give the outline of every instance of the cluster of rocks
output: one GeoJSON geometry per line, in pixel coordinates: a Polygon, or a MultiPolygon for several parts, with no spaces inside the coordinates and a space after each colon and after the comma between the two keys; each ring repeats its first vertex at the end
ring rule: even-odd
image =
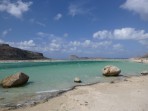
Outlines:
{"type": "MultiPolygon", "coordinates": [[[[108,77],[111,76],[119,76],[121,72],[121,69],[116,66],[110,65],[105,66],[102,70],[102,73],[103,75],[108,77]]],[[[80,78],[78,77],[77,76],[74,80],[74,82],[79,83],[81,83],[82,82],[80,78]]],[[[148,71],[143,71],[142,70],[141,75],[148,75],[148,71]]]]}
{"type": "MultiPolygon", "coordinates": [[[[106,76],[117,76],[121,73],[121,69],[119,69],[119,68],[115,66],[109,65],[110,66],[105,66],[102,71],[103,75],[106,76]]],[[[82,82],[80,78],[78,77],[77,76],[74,80],[74,82],[79,83],[81,83],[82,82]]]]}
{"type": "Polygon", "coordinates": [[[0,84],[1,84],[3,88],[6,88],[17,87],[21,86],[27,83],[29,79],[29,76],[21,72],[20,72],[18,73],[17,73],[13,75],[11,75],[3,79],[0,84]]]}
{"type": "MultiPolygon", "coordinates": [[[[121,69],[117,68],[119,67],[113,66],[105,66],[102,71],[103,75],[106,76],[117,76],[121,73],[121,69]]],[[[148,71],[143,71],[142,70],[141,75],[148,75],[148,71]]]]}
{"type": "MultiPolygon", "coordinates": [[[[121,69],[117,68],[119,67],[113,66],[105,66],[102,71],[103,75],[106,76],[117,76],[121,73],[121,69]]],[[[141,75],[148,75],[148,71],[143,71],[142,70],[141,75]]]]}

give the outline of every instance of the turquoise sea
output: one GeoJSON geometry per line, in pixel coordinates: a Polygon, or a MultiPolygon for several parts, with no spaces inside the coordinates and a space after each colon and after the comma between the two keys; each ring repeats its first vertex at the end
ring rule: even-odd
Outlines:
{"type": "Polygon", "coordinates": [[[35,104],[33,103],[38,102],[41,100],[43,101],[49,99],[52,95],[56,94],[60,91],[61,92],[69,89],[79,84],[73,82],[74,78],[77,77],[81,78],[82,82],[82,84],[86,84],[100,82],[110,81],[114,79],[117,79],[117,77],[104,77],[102,75],[101,69],[102,70],[104,66],[109,65],[114,65],[120,68],[121,70],[121,74],[125,76],[138,75],[140,75],[140,71],[141,72],[145,70],[148,70],[148,64],[144,64],[140,63],[130,62],[127,60],[103,60],[99,61],[69,61],[49,62],[25,62],[5,63],[0,63],[0,80],[12,74],[14,74],[18,72],[23,72],[30,76],[28,83],[25,86],[21,87],[7,89],[0,87],[0,107],[6,106],[7,107],[20,106],[23,104],[27,105],[30,104],[35,104]]]}

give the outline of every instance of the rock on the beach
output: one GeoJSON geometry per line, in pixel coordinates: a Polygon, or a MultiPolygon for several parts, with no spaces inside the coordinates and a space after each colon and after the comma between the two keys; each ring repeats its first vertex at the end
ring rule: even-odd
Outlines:
{"type": "Polygon", "coordinates": [[[79,77],[75,77],[74,82],[79,83],[81,83],[82,82],[79,77]]]}
{"type": "Polygon", "coordinates": [[[143,75],[148,75],[148,71],[144,71],[140,73],[143,75]]]}
{"type": "Polygon", "coordinates": [[[113,66],[105,66],[102,71],[104,76],[118,76],[120,74],[121,70],[122,69],[117,68],[119,67],[113,66]]]}
{"type": "Polygon", "coordinates": [[[27,82],[29,78],[29,76],[21,72],[18,73],[7,77],[8,78],[3,79],[1,83],[2,87],[7,88],[15,87],[23,85],[26,83],[27,83],[27,82]]]}

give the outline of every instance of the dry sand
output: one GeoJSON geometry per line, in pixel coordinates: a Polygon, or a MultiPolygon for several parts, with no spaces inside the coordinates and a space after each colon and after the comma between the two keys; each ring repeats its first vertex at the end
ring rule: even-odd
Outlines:
{"type": "MultiPolygon", "coordinates": [[[[65,93],[59,96],[49,100],[48,102],[40,104],[36,106],[23,108],[14,110],[15,111],[148,111],[148,76],[140,76],[138,77],[134,77],[128,78],[124,81],[112,83],[101,83],[89,86],[83,86],[77,87],[73,90],[65,93]]],[[[0,111],[4,111],[1,108],[0,111]]]]}

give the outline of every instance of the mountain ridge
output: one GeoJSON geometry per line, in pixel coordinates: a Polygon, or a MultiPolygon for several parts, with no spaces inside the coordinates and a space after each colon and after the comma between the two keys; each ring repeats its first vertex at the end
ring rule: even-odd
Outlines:
{"type": "Polygon", "coordinates": [[[42,53],[35,52],[21,49],[13,47],[12,47],[8,44],[0,44],[0,60],[35,60],[47,59],[49,58],[44,57],[42,53]]]}

